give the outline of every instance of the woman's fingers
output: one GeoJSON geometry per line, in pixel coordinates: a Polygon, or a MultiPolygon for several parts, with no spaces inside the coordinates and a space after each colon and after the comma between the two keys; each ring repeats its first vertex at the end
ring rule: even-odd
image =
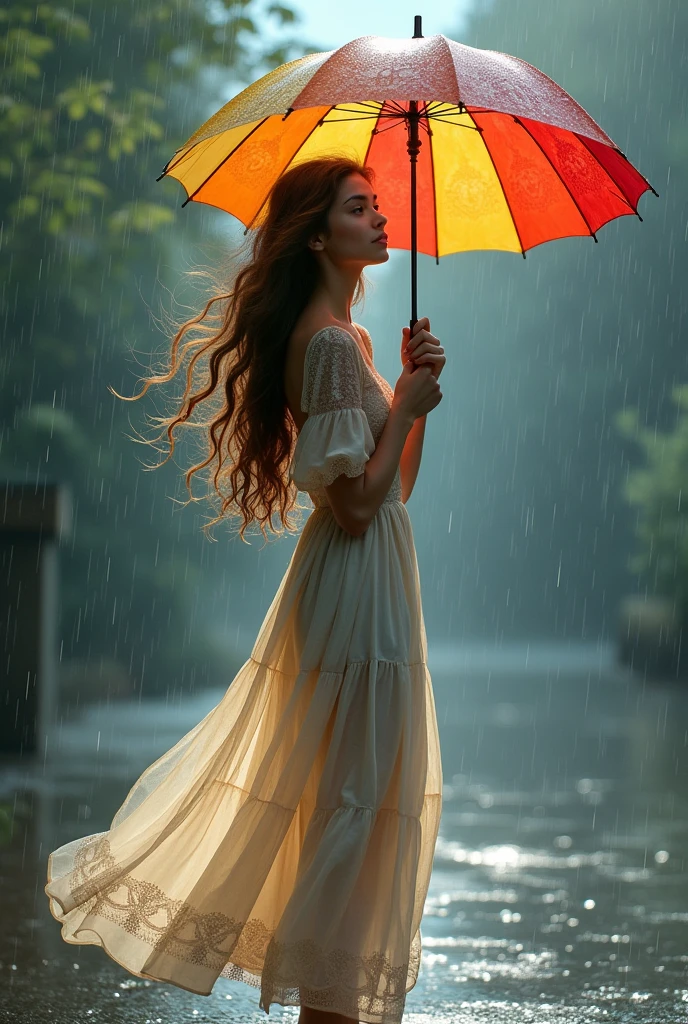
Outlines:
{"type": "Polygon", "coordinates": [[[413,361],[417,365],[428,365],[435,377],[438,377],[446,363],[446,357],[444,354],[444,349],[440,346],[431,345],[428,343],[423,343],[417,350],[409,354],[408,359],[413,361]]]}
{"type": "Polygon", "coordinates": [[[422,355],[443,355],[444,350],[439,343],[439,339],[430,333],[430,325],[429,318],[423,317],[415,323],[413,336],[409,337],[411,330],[407,327],[402,328],[402,363],[411,358],[417,363],[423,362],[422,355]]]}
{"type": "Polygon", "coordinates": [[[415,332],[410,340],[411,344],[418,342],[422,340],[432,340],[436,342],[439,340],[427,329],[424,328],[415,332]]]}
{"type": "Polygon", "coordinates": [[[425,337],[419,340],[414,337],[408,344],[406,348],[407,353],[414,356],[423,352],[440,350],[444,352],[443,348],[440,344],[438,339],[433,336],[426,333],[425,337]]]}

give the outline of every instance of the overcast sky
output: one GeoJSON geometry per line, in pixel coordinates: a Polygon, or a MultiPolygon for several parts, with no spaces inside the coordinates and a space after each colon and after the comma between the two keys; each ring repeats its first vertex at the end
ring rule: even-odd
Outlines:
{"type": "Polygon", "coordinates": [[[359,36],[371,34],[396,37],[413,37],[414,15],[422,15],[422,32],[424,36],[441,33],[461,41],[457,36],[467,14],[474,5],[474,0],[436,0],[431,4],[425,4],[416,0],[345,0],[339,4],[320,0],[291,0],[290,6],[302,15],[301,29],[313,44],[325,50],[334,49],[359,36]]]}

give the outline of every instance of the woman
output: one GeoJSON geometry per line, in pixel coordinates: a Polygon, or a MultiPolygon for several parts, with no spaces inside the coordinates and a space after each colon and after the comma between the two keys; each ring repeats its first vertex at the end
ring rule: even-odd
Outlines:
{"type": "Polygon", "coordinates": [[[251,653],[217,707],[139,777],[106,832],[74,840],[50,854],[46,892],[66,942],[99,944],[131,973],[208,995],[219,975],[260,987],[260,1006],[268,1013],[271,1003],[300,1006],[300,1024],[390,1024],[401,1021],[407,992],[415,985],[420,965],[420,924],[440,818],[442,774],[414,542],[406,506],[420,463],[425,415],[439,404],[444,352],[423,318],[410,338],[403,328],[403,369],[394,389],[375,370],[370,335],[350,317],[365,266],[388,260],[382,215],[371,186],[372,171],[351,159],[331,158],[297,164],[277,181],[253,243],[253,258],[237,275],[231,295],[218,295],[174,336],[170,371],[145,383],[171,380],[186,354],[192,353],[179,412],[164,421],[173,452],[175,428],[188,420],[200,403],[221,399],[208,428],[209,454],[186,478],[207,466],[221,505],[218,519],[240,513],[244,524],[269,522],[276,506],[284,522],[299,489],[308,492],[314,505],[251,653]],[[200,338],[179,346],[184,333],[201,322],[214,302],[222,302],[215,329],[202,324],[200,338]],[[208,362],[204,380],[197,380],[202,358],[208,362]]]}

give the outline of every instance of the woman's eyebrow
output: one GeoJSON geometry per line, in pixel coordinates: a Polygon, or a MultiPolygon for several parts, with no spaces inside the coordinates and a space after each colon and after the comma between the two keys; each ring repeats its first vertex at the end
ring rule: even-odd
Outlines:
{"type": "MultiPolygon", "coordinates": [[[[351,201],[353,199],[365,200],[368,198],[366,195],[358,194],[357,195],[353,195],[349,197],[344,201],[343,206],[347,202],[351,201]]],[[[377,195],[373,195],[373,201],[377,200],[377,195]]]]}

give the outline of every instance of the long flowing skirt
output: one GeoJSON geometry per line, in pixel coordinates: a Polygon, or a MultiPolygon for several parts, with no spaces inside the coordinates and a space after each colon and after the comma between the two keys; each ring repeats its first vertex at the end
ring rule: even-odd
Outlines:
{"type": "Polygon", "coordinates": [[[412,526],[404,503],[386,500],[364,535],[354,538],[340,528],[328,506],[315,508],[307,520],[250,655],[212,711],[137,779],[106,832],[75,839],[49,855],[47,895],[66,942],[97,944],[131,973],[208,995],[219,975],[260,987],[260,1007],[269,1012],[270,1004],[303,1005],[341,1013],[372,1024],[398,1024],[421,966],[421,920],[441,813],[443,777],[412,526]]]}

